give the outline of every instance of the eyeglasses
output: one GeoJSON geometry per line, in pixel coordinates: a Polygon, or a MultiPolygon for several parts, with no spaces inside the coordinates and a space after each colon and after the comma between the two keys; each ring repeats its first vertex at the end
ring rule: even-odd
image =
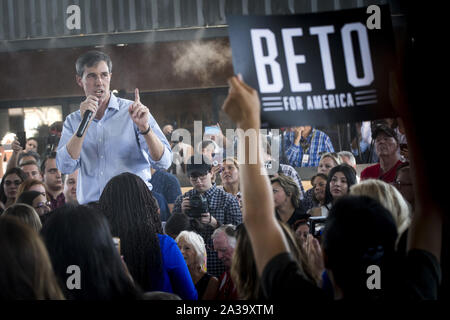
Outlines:
{"type": "Polygon", "coordinates": [[[394,183],[393,184],[398,187],[407,186],[412,186],[412,183],[404,183],[400,181],[394,181],[394,183]]]}
{"type": "Polygon", "coordinates": [[[46,202],[40,202],[36,205],[35,209],[40,209],[45,207],[50,208],[51,204],[52,203],[48,201],[46,202]]]}
{"type": "Polygon", "coordinates": [[[188,178],[192,181],[196,181],[199,177],[200,181],[202,181],[206,180],[207,176],[207,174],[203,175],[188,176],[190,177],[188,178]]]}
{"type": "Polygon", "coordinates": [[[23,182],[19,180],[9,181],[11,180],[6,180],[4,184],[6,185],[4,186],[9,186],[14,183],[15,186],[18,186],[23,182]]]}

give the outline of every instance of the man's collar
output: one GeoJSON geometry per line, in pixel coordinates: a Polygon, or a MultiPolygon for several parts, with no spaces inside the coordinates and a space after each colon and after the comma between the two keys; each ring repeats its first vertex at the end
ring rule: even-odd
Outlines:
{"type": "MultiPolygon", "coordinates": [[[[216,183],[212,183],[212,186],[207,190],[203,193],[206,196],[211,196],[215,191],[217,187],[216,188],[216,183]]],[[[199,194],[200,192],[195,189],[192,189],[194,194],[199,194]]]]}
{"type": "Polygon", "coordinates": [[[110,96],[109,103],[107,108],[111,108],[114,109],[119,110],[119,101],[117,97],[111,92],[110,91],[110,96]]]}

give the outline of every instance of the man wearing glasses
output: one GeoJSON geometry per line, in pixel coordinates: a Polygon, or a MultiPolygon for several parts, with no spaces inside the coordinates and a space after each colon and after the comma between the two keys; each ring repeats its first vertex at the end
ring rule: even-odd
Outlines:
{"type": "Polygon", "coordinates": [[[239,225],[242,221],[242,214],[237,199],[232,195],[226,192],[221,188],[217,188],[216,184],[212,182],[211,165],[205,162],[203,158],[200,163],[194,163],[194,155],[189,160],[187,167],[187,173],[193,189],[178,197],[175,202],[173,213],[181,212],[190,215],[192,208],[193,199],[200,196],[206,199],[208,211],[203,213],[198,218],[192,218],[199,221],[203,226],[205,232],[201,234],[204,238],[207,249],[207,259],[208,272],[217,277],[218,277],[224,272],[225,268],[222,262],[218,259],[217,254],[214,250],[211,238],[212,232],[221,225],[226,224],[239,225]]]}

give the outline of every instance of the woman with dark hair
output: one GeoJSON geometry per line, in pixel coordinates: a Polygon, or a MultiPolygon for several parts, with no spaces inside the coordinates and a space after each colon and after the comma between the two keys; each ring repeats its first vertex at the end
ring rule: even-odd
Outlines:
{"type": "Polygon", "coordinates": [[[113,240],[106,218],[99,212],[90,207],[82,206],[66,205],[55,210],[53,215],[48,219],[42,229],[41,234],[47,247],[53,266],[67,299],[74,300],[100,300],[123,299],[141,299],[141,292],[134,284],[128,274],[113,240]],[[79,288],[69,290],[66,283],[71,275],[68,271],[68,267],[73,265],[78,267],[81,272],[79,288]]]}
{"type": "Polygon", "coordinates": [[[111,227],[112,234],[121,239],[122,254],[132,276],[144,291],[163,291],[176,294],[185,300],[197,300],[197,292],[191,278],[189,271],[182,255],[175,241],[167,235],[163,234],[161,222],[156,201],[144,181],[138,176],[131,173],[123,173],[112,178],[105,187],[100,198],[100,208],[107,218],[111,227]]]}
{"type": "Polygon", "coordinates": [[[56,300],[63,300],[64,298],[54,274],[47,250],[38,233],[15,217],[0,217],[0,272],[0,300],[41,300],[45,299],[56,300]]]}
{"type": "Polygon", "coordinates": [[[311,182],[313,193],[312,199],[313,203],[313,207],[306,212],[314,216],[322,216],[324,212],[322,210],[326,210],[324,206],[325,202],[325,194],[326,186],[328,178],[326,174],[322,173],[318,173],[311,178],[311,182]]]}
{"type": "Polygon", "coordinates": [[[47,199],[44,194],[38,191],[26,191],[21,193],[21,195],[17,198],[16,203],[22,203],[27,204],[33,207],[34,208],[41,219],[42,221],[42,217],[50,212],[50,203],[47,199]]]}
{"type": "Polygon", "coordinates": [[[167,221],[164,227],[164,233],[171,237],[175,240],[179,234],[183,231],[193,231],[200,234],[205,231],[204,225],[196,219],[190,217],[186,214],[182,213],[173,213],[167,221]]]}
{"type": "Polygon", "coordinates": [[[321,206],[321,210],[322,216],[327,216],[328,212],[335,201],[339,198],[348,194],[351,186],[357,184],[356,172],[353,167],[346,164],[340,164],[330,170],[327,181],[325,192],[325,204],[321,206]]]}
{"type": "Polygon", "coordinates": [[[7,170],[2,179],[0,185],[0,212],[2,212],[14,203],[17,195],[17,191],[20,184],[27,179],[26,174],[19,168],[12,168],[7,170]]]}

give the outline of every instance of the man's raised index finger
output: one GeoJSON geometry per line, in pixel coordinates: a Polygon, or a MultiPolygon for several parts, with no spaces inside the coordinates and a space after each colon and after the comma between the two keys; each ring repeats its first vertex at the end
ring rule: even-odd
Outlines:
{"type": "Polygon", "coordinates": [[[135,102],[140,102],[139,89],[137,88],[135,88],[135,102]]]}

